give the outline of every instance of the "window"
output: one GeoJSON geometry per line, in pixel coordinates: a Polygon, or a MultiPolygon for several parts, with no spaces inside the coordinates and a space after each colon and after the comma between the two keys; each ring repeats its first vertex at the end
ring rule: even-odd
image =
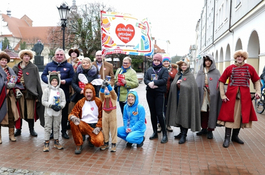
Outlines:
{"type": "Polygon", "coordinates": [[[236,8],[241,4],[241,0],[236,0],[235,7],[236,8]]]}

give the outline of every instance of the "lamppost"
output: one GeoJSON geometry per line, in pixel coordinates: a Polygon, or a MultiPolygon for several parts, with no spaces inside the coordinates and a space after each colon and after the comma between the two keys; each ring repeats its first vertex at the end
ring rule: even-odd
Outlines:
{"type": "Polygon", "coordinates": [[[61,28],[63,31],[63,50],[65,50],[65,29],[67,22],[67,17],[70,10],[70,8],[64,3],[59,7],[57,7],[58,9],[61,20],[61,27],[63,28],[61,28]]]}

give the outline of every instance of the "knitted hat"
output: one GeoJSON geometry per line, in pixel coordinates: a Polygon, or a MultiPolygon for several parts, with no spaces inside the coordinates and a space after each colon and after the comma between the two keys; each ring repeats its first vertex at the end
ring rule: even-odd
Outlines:
{"type": "Polygon", "coordinates": [[[79,50],[77,49],[70,49],[68,53],[69,56],[71,56],[71,53],[75,52],[77,55],[78,58],[79,56],[79,50]]]}
{"type": "Polygon", "coordinates": [[[165,56],[164,58],[163,56],[162,62],[167,61],[171,62],[171,58],[167,56],[165,56]]]}
{"type": "Polygon", "coordinates": [[[11,62],[10,61],[10,57],[6,52],[2,51],[1,53],[0,51],[0,61],[2,58],[6,58],[7,59],[7,63],[11,62]]]}
{"type": "Polygon", "coordinates": [[[242,56],[244,59],[245,61],[248,57],[248,52],[241,50],[237,50],[234,54],[234,58],[235,60],[238,56],[242,56]]]}
{"type": "Polygon", "coordinates": [[[21,50],[19,53],[20,60],[21,59],[23,59],[24,55],[29,55],[30,59],[32,59],[34,55],[34,53],[30,50],[21,50]]]}
{"type": "Polygon", "coordinates": [[[153,61],[155,60],[159,60],[162,64],[162,55],[160,54],[155,54],[153,57],[153,61]]]}
{"type": "Polygon", "coordinates": [[[56,79],[58,83],[59,81],[58,75],[50,75],[50,84],[52,80],[55,79],[56,79]]]}

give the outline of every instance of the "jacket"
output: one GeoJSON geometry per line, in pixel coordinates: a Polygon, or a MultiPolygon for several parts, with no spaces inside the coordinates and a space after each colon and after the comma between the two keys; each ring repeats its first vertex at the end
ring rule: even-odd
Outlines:
{"type": "MultiPolygon", "coordinates": [[[[114,79],[113,66],[112,64],[105,61],[102,61],[102,62],[104,65],[104,74],[105,78],[104,76],[103,78],[103,67],[102,65],[99,71],[98,71],[98,75],[100,75],[101,79],[105,80],[103,79],[105,79],[106,76],[111,76],[111,78],[110,82],[113,87],[114,83],[114,79]]],[[[93,65],[98,69],[98,67],[96,61],[95,61],[91,63],[93,64],[91,65],[93,65]]]]}
{"type": "Polygon", "coordinates": [[[6,100],[7,92],[6,90],[7,76],[6,74],[0,65],[0,98],[1,96],[0,105],[0,122],[2,122],[3,118],[4,120],[6,113],[7,115],[7,104],[6,100]]]}
{"type": "Polygon", "coordinates": [[[51,71],[60,71],[61,76],[61,80],[65,80],[66,82],[65,84],[61,84],[60,87],[64,92],[66,97],[67,102],[71,101],[70,100],[69,95],[69,85],[71,85],[72,79],[74,75],[74,70],[71,64],[67,62],[67,60],[66,59],[61,62],[62,63],[57,63],[55,60],[55,58],[53,58],[53,61],[47,64],[45,67],[41,76],[42,81],[48,84],[48,72],[51,71]]]}
{"type": "Polygon", "coordinates": [[[139,84],[136,72],[131,68],[126,69],[126,72],[124,72],[122,68],[120,68],[116,71],[115,78],[115,85],[118,81],[118,74],[123,74],[125,77],[126,82],[125,86],[121,86],[117,87],[117,93],[118,91],[117,97],[118,95],[118,101],[124,102],[126,101],[127,93],[128,93],[130,89],[136,88],[140,85],[139,84]]]}

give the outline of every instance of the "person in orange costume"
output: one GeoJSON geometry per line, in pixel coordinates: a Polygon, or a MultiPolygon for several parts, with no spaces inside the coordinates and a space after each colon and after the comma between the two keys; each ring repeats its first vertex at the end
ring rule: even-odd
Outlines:
{"type": "Polygon", "coordinates": [[[100,99],[96,97],[96,95],[94,87],[90,84],[86,84],[85,88],[84,89],[85,95],[82,99],[78,101],[72,110],[68,117],[68,119],[70,122],[71,129],[74,140],[76,147],[75,154],[80,154],[82,150],[83,140],[82,134],[83,135],[89,135],[89,140],[94,146],[99,147],[103,145],[104,139],[102,131],[101,133],[102,125],[102,103],[100,99]]]}

